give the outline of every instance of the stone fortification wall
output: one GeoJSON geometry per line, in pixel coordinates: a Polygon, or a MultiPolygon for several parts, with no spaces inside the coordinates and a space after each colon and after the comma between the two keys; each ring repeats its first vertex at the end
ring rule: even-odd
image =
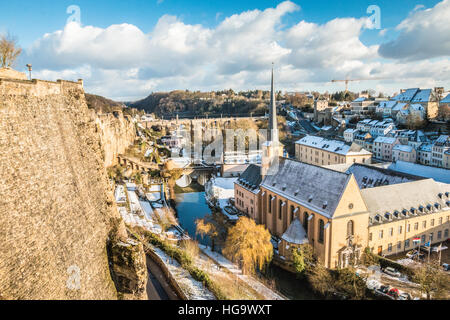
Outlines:
{"type": "Polygon", "coordinates": [[[110,274],[106,246],[112,230],[123,230],[123,224],[116,209],[108,182],[102,158],[102,149],[94,118],[86,105],[82,81],[76,82],[61,81],[53,82],[36,80],[30,81],[0,79],[0,296],[9,299],[117,299],[117,292],[110,274]]]}

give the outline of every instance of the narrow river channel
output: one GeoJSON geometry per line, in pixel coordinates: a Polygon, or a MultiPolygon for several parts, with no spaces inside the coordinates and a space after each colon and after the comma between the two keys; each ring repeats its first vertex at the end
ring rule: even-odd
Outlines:
{"type": "MultiPolygon", "coordinates": [[[[179,193],[176,197],[178,220],[183,229],[188,232],[191,237],[195,238],[196,227],[195,224],[196,219],[200,219],[211,213],[211,210],[205,201],[205,192],[199,192],[195,193],[179,193]]],[[[307,300],[318,299],[318,297],[314,295],[308,287],[306,280],[301,279],[297,279],[295,275],[272,264],[268,271],[269,277],[273,279],[278,290],[289,299],[298,300],[307,300]]],[[[198,237],[197,239],[201,244],[210,245],[210,241],[208,238],[202,239],[198,237]]]]}

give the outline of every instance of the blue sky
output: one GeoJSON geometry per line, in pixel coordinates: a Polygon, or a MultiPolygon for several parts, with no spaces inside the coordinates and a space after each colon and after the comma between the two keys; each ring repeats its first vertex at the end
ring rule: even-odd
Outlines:
{"type": "Polygon", "coordinates": [[[287,1],[252,0],[248,1],[183,1],[179,0],[83,1],[23,1],[3,2],[0,14],[0,32],[9,32],[17,36],[25,51],[18,64],[32,62],[38,76],[49,78],[62,77],[83,77],[87,90],[118,99],[135,99],[145,96],[151,91],[180,89],[205,90],[227,87],[239,90],[267,87],[265,80],[270,58],[276,62],[280,90],[340,90],[340,86],[328,83],[332,78],[347,77],[388,77],[386,81],[355,83],[354,91],[370,87],[390,94],[405,86],[449,85],[449,79],[443,75],[449,66],[450,47],[446,23],[450,19],[449,0],[407,0],[287,1]],[[371,29],[360,22],[370,16],[366,9],[371,5],[378,5],[381,15],[381,30],[371,29]],[[81,15],[81,25],[71,28],[66,23],[68,16],[66,9],[71,5],[78,5],[81,15]],[[440,48],[431,48],[427,42],[434,38],[438,32],[444,34],[439,38],[440,48]],[[416,43],[406,50],[404,44],[414,39],[418,35],[416,43]],[[432,21],[431,26],[423,27],[419,20],[432,21]],[[121,43],[117,48],[112,42],[115,38],[121,43]],[[438,23],[442,16],[447,18],[446,22],[438,23]],[[428,74],[421,75],[422,70],[429,70],[428,74]]]}

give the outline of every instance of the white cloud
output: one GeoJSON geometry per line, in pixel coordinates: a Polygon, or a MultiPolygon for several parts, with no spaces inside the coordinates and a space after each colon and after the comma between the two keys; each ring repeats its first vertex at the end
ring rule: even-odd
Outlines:
{"type": "Polygon", "coordinates": [[[380,55],[387,58],[415,60],[438,57],[450,56],[450,25],[448,22],[450,15],[450,0],[443,0],[434,7],[429,9],[424,10],[419,6],[411,13],[409,17],[402,21],[396,28],[400,33],[397,39],[388,42],[381,45],[379,49],[380,55]]]}
{"type": "MultiPolygon", "coordinates": [[[[269,88],[271,62],[275,62],[277,67],[277,83],[281,90],[324,90],[342,89],[339,85],[331,85],[330,80],[334,78],[357,78],[384,77],[388,79],[403,79],[414,78],[418,83],[428,76],[444,82],[449,80],[449,59],[426,60],[418,64],[410,62],[387,62],[380,58],[378,45],[367,46],[360,39],[361,34],[368,25],[368,18],[338,18],[323,24],[301,21],[291,27],[283,26],[283,17],[301,9],[298,5],[286,0],[273,9],[247,11],[223,18],[216,28],[209,28],[202,25],[186,24],[177,17],[169,15],[163,15],[148,34],[131,24],[110,25],[107,29],[70,23],[62,30],[46,34],[28,49],[25,58],[34,64],[35,75],[48,79],[84,79],[87,91],[121,100],[133,100],[144,97],[152,91],[181,89],[204,90],[231,88],[235,90],[261,88],[269,88]]],[[[356,84],[352,89],[369,87],[371,83],[356,84]]],[[[399,29],[406,30],[414,22],[404,22],[399,29]]],[[[420,14],[423,10],[411,14],[420,14]]]]}

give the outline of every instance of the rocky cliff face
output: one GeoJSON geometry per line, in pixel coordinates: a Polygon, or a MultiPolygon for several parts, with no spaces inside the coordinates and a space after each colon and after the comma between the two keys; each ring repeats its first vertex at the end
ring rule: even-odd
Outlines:
{"type": "Polygon", "coordinates": [[[130,116],[124,117],[122,111],[114,111],[113,113],[101,114],[97,115],[96,120],[100,135],[101,143],[104,153],[104,161],[106,168],[118,164],[117,156],[124,153],[127,148],[134,143],[136,136],[135,124],[131,121],[130,116]]]}
{"type": "Polygon", "coordinates": [[[113,232],[115,238],[126,239],[124,226],[115,206],[102,159],[102,149],[95,118],[87,107],[81,81],[77,83],[61,81],[56,82],[13,80],[0,79],[0,296],[9,299],[117,299],[117,290],[111,277],[107,252],[107,244],[113,232]]]}

